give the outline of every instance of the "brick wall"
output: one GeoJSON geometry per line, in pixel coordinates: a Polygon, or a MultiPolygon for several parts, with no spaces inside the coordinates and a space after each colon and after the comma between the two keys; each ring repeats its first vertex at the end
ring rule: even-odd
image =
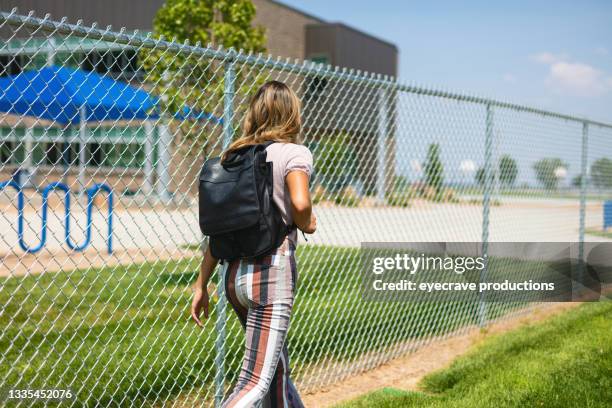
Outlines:
{"type": "Polygon", "coordinates": [[[268,53],[277,56],[305,59],[305,26],[309,24],[321,23],[323,21],[317,18],[299,12],[289,7],[274,1],[268,0],[252,0],[257,10],[254,23],[266,27],[268,53]]]}

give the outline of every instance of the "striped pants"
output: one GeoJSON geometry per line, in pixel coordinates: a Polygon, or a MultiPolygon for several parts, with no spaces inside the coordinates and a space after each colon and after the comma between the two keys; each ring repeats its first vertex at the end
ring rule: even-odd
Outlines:
{"type": "Polygon", "coordinates": [[[296,287],[297,272],[294,253],[296,247],[286,238],[282,245],[271,255],[251,260],[237,260],[226,264],[225,275],[226,295],[246,332],[246,348],[241,371],[234,389],[222,404],[223,408],[266,407],[304,407],[299,395],[291,380],[286,340],[296,287]]]}

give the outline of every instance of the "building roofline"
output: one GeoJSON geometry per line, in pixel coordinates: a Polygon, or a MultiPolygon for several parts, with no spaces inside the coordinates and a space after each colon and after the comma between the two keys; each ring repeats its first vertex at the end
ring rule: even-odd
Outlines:
{"type": "Polygon", "coordinates": [[[301,10],[292,6],[286,4],[280,1],[274,0],[266,0],[268,1],[282,7],[294,12],[298,13],[306,17],[310,18],[319,22],[320,23],[326,23],[328,22],[319,17],[301,10]]]}
{"type": "Polygon", "coordinates": [[[359,34],[384,44],[392,48],[397,52],[399,50],[396,44],[386,40],[380,38],[374,35],[353,27],[341,22],[324,22],[320,24],[307,24],[310,26],[315,26],[319,25],[340,27],[354,32],[355,33],[359,34]]]}
{"type": "Polygon", "coordinates": [[[377,41],[385,44],[391,47],[396,51],[398,51],[398,47],[393,43],[389,41],[385,40],[361,30],[353,27],[341,22],[329,22],[319,17],[312,14],[306,12],[277,0],[267,0],[271,3],[273,3],[279,6],[295,12],[312,19],[323,25],[338,26],[347,29],[365,36],[377,41]]]}

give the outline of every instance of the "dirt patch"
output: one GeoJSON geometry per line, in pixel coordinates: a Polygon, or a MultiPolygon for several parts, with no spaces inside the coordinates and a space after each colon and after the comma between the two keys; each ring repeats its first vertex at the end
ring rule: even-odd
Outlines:
{"type": "Polygon", "coordinates": [[[456,358],[464,354],[472,347],[491,335],[505,332],[540,321],[581,304],[565,302],[563,303],[547,303],[535,306],[527,312],[492,324],[484,330],[474,328],[457,335],[452,335],[440,340],[435,340],[411,353],[395,359],[376,368],[302,396],[306,407],[329,407],[385,387],[392,387],[405,390],[417,390],[417,385],[422,378],[429,373],[447,367],[456,358]]]}

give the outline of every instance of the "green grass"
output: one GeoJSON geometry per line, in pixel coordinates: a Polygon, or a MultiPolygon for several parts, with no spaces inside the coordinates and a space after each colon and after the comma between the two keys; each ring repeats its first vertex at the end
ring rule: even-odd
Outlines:
{"type": "MultiPolygon", "coordinates": [[[[1,282],[0,296],[2,305],[0,346],[3,356],[0,376],[7,379],[6,385],[16,388],[28,384],[32,387],[59,388],[68,386],[78,393],[78,399],[91,405],[104,404],[119,397],[131,401],[161,392],[169,393],[178,392],[182,380],[196,384],[202,381],[200,375],[212,362],[213,339],[193,329],[187,322],[185,307],[189,304],[190,292],[186,286],[166,285],[164,280],[172,281],[173,273],[196,270],[198,264],[196,258],[177,262],[136,265],[120,268],[107,268],[65,273],[52,273],[31,277],[6,279],[1,282]],[[191,361],[187,371],[185,361],[191,361]]],[[[213,330],[212,324],[208,323],[207,331],[213,330]]]]}
{"type": "Polygon", "coordinates": [[[609,229],[606,231],[591,228],[585,230],[585,233],[591,235],[607,238],[611,238],[612,240],[612,229],[609,229]]]}
{"type": "MultiPolygon", "coordinates": [[[[549,198],[572,199],[579,199],[580,195],[580,190],[566,190],[562,189],[556,190],[547,190],[534,186],[525,188],[521,187],[509,188],[500,188],[499,193],[501,196],[510,197],[535,198],[549,198]]],[[[482,195],[484,191],[482,187],[464,186],[462,187],[453,187],[458,194],[463,195],[482,195]]],[[[591,192],[586,195],[586,199],[595,201],[604,200],[609,198],[609,193],[605,192],[597,193],[591,192]]]]}
{"type": "MultiPolygon", "coordinates": [[[[215,314],[207,321],[204,329],[199,331],[189,319],[188,312],[192,294],[190,288],[197,275],[199,256],[178,261],[157,262],[118,267],[51,273],[33,276],[0,279],[0,376],[12,387],[69,387],[78,394],[78,400],[82,405],[137,404],[188,394],[211,394],[214,371],[215,314]]],[[[289,338],[295,375],[308,363],[351,359],[367,351],[384,349],[400,342],[434,334],[441,334],[477,322],[477,302],[364,303],[360,293],[361,278],[359,249],[318,246],[302,246],[298,249],[299,287],[289,338]]],[[[227,383],[232,381],[239,370],[243,338],[242,331],[233,313],[229,311],[226,352],[227,383]]],[[[521,304],[490,303],[488,318],[494,318],[521,304]]]]}
{"type": "Polygon", "coordinates": [[[612,302],[585,303],[579,307],[547,321],[490,338],[464,356],[459,358],[448,368],[426,376],[421,383],[422,392],[408,392],[387,388],[339,406],[337,408],[394,407],[598,407],[612,407],[612,343],[610,337],[612,330],[612,302]]]}

